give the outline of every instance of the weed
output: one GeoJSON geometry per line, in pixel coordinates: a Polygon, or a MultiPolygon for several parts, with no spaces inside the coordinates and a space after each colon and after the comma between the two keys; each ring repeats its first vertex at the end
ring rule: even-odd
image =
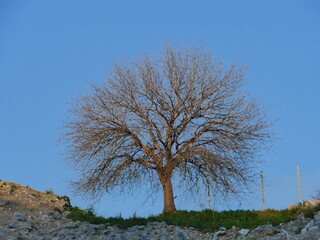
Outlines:
{"type": "Polygon", "coordinates": [[[10,188],[10,194],[12,194],[16,189],[17,191],[17,187],[15,185],[11,185],[10,188]]]}
{"type": "Polygon", "coordinates": [[[36,198],[40,197],[40,195],[33,193],[30,195],[36,198]]]}
{"type": "Polygon", "coordinates": [[[46,190],[45,188],[45,193],[48,194],[54,194],[53,189],[51,188],[47,188],[46,190]]]}

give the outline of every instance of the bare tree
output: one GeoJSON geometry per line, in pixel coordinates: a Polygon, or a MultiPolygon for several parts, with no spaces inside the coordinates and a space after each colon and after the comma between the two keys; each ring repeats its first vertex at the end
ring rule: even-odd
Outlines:
{"type": "Polygon", "coordinates": [[[77,190],[92,196],[99,196],[119,186],[124,188],[143,184],[160,182],[163,189],[164,201],[163,213],[176,211],[173,192],[172,181],[174,176],[179,178],[193,190],[201,183],[214,184],[216,191],[237,193],[240,188],[252,180],[252,168],[256,164],[255,156],[269,141],[268,125],[264,114],[254,100],[244,93],[240,88],[244,78],[244,70],[233,65],[225,67],[220,63],[214,62],[210,53],[202,48],[193,48],[175,49],[167,45],[159,58],[153,58],[144,56],[129,63],[114,66],[106,81],[92,86],[92,93],[75,101],[71,110],[71,114],[66,124],[66,132],[64,138],[68,147],[68,157],[82,175],[76,183],[77,190]]]}

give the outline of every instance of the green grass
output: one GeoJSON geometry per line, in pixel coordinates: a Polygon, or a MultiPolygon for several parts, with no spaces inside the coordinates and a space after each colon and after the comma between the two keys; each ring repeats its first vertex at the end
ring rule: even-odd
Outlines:
{"type": "Polygon", "coordinates": [[[134,217],[127,219],[122,218],[121,216],[117,217],[112,217],[106,218],[96,215],[93,208],[85,210],[75,207],[71,210],[68,216],[71,220],[85,221],[94,224],[102,224],[115,225],[120,228],[125,229],[137,225],[144,225],[150,222],[166,222],[167,224],[188,227],[193,227],[205,232],[211,232],[215,231],[220,227],[232,228],[230,227],[235,226],[240,228],[253,229],[259,225],[270,224],[276,225],[282,223],[288,222],[297,218],[299,214],[303,214],[304,216],[312,218],[314,213],[315,212],[320,211],[320,205],[316,207],[308,207],[300,206],[291,210],[274,210],[270,209],[262,211],[237,210],[217,212],[212,210],[194,211],[179,211],[175,213],[152,216],[145,218],[134,217]]]}
{"type": "Polygon", "coordinates": [[[211,232],[216,230],[220,227],[232,228],[232,226],[236,226],[241,228],[252,229],[260,225],[267,224],[271,224],[275,225],[283,222],[287,222],[296,218],[286,210],[278,211],[274,210],[256,211],[242,210],[228,211],[224,211],[220,212],[209,210],[204,210],[200,212],[192,211],[180,211],[176,214],[170,214],[160,215],[150,219],[156,221],[164,221],[170,224],[180,226],[193,227],[202,230],[206,232],[211,232]]]}

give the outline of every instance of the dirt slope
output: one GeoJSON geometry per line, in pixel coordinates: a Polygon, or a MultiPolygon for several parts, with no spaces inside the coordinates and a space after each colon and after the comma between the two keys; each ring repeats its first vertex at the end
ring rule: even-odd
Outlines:
{"type": "Polygon", "coordinates": [[[0,181],[0,224],[7,223],[12,219],[14,212],[18,212],[30,216],[39,216],[42,212],[57,211],[61,213],[65,213],[68,209],[69,211],[70,203],[67,198],[58,196],[58,195],[48,193],[44,193],[18,184],[6,181],[0,181]]]}

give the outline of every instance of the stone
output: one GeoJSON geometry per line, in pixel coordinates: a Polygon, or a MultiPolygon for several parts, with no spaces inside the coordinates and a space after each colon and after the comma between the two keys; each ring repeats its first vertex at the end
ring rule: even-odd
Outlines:
{"type": "Polygon", "coordinates": [[[178,237],[179,235],[180,239],[185,240],[189,240],[190,239],[188,235],[187,235],[185,231],[181,230],[178,232],[178,237]]]}
{"type": "Polygon", "coordinates": [[[313,226],[309,228],[308,231],[314,231],[319,229],[319,227],[317,226],[313,226]]]}
{"type": "Polygon", "coordinates": [[[26,218],[24,214],[21,214],[17,212],[14,212],[13,221],[26,221],[26,218]]]}
{"type": "Polygon", "coordinates": [[[135,227],[131,227],[126,230],[129,232],[135,232],[136,230],[136,228],[135,227]]]}
{"type": "Polygon", "coordinates": [[[251,231],[247,229],[242,229],[239,231],[239,235],[240,234],[244,236],[245,236],[251,231]]]}
{"type": "Polygon", "coordinates": [[[8,228],[12,229],[16,228],[16,225],[14,224],[10,224],[9,223],[8,228]]]}
{"type": "Polygon", "coordinates": [[[40,220],[43,222],[50,222],[50,217],[47,215],[41,215],[40,220]]]}
{"type": "Polygon", "coordinates": [[[221,230],[217,232],[216,232],[213,237],[213,240],[218,240],[219,239],[219,235],[224,234],[225,234],[225,231],[221,231],[221,230]]]}
{"type": "Polygon", "coordinates": [[[232,228],[232,232],[233,230],[234,232],[238,231],[238,227],[236,226],[232,226],[231,230],[232,228]]]}
{"type": "MultiPolygon", "coordinates": [[[[152,239],[148,236],[143,236],[138,239],[140,240],[150,240],[152,239]]],[[[120,238],[119,240],[121,240],[120,238]]]]}
{"type": "Polygon", "coordinates": [[[154,229],[153,233],[157,235],[162,233],[161,229],[154,229]]]}
{"type": "Polygon", "coordinates": [[[309,228],[315,225],[315,224],[314,220],[311,220],[305,227],[305,228],[309,228]]]}
{"type": "Polygon", "coordinates": [[[320,212],[319,212],[315,214],[314,217],[315,220],[320,221],[320,212]]]}
{"type": "Polygon", "coordinates": [[[262,231],[263,230],[263,226],[258,226],[252,231],[262,231]]]}
{"type": "Polygon", "coordinates": [[[0,198],[0,207],[3,207],[5,206],[10,202],[6,200],[1,200],[0,198]]]}
{"type": "Polygon", "coordinates": [[[43,237],[39,236],[37,238],[36,236],[36,240],[47,240],[43,237]]]}
{"type": "Polygon", "coordinates": [[[144,230],[145,228],[145,226],[136,226],[136,229],[139,230],[144,230]]]}
{"type": "Polygon", "coordinates": [[[61,218],[61,214],[60,213],[56,211],[51,211],[53,212],[50,212],[47,214],[55,219],[57,219],[57,220],[61,218]]]}

